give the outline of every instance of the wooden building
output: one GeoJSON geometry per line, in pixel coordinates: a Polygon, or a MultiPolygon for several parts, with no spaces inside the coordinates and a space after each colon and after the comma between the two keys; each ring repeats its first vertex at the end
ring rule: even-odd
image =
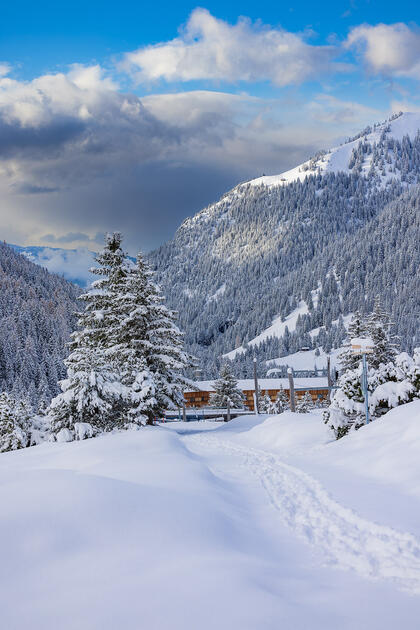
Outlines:
{"type": "MultiPolygon", "coordinates": [[[[295,393],[298,401],[307,391],[311,394],[313,402],[325,400],[328,396],[328,381],[326,377],[298,378],[294,378],[295,393]]],[[[208,407],[211,394],[214,393],[214,381],[197,381],[197,391],[188,390],[184,391],[184,395],[185,403],[187,408],[195,408],[208,407]]],[[[281,386],[289,397],[289,380],[286,378],[262,378],[257,380],[263,396],[267,393],[274,403],[281,386]]],[[[255,391],[253,379],[243,379],[238,381],[238,387],[244,394],[246,399],[245,404],[250,410],[254,410],[254,395],[255,391]]]]}

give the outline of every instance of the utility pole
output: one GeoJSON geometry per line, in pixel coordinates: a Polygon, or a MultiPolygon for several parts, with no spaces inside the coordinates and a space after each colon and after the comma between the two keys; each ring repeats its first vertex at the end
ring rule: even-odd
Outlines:
{"type": "Polygon", "coordinates": [[[332,402],[331,401],[331,397],[332,383],[331,374],[330,355],[328,355],[327,358],[327,373],[328,393],[328,403],[332,402]]]}
{"type": "Polygon", "coordinates": [[[290,404],[290,408],[292,412],[296,412],[295,397],[295,390],[294,385],[293,372],[292,368],[289,367],[287,371],[288,373],[289,382],[290,404]]]}
{"type": "Polygon", "coordinates": [[[365,421],[367,425],[369,422],[369,416],[368,393],[368,388],[367,367],[366,352],[363,352],[362,359],[363,357],[363,367],[362,386],[364,396],[365,408],[365,421]]]}
{"type": "Polygon", "coordinates": [[[364,398],[365,412],[365,423],[368,424],[369,422],[368,388],[368,375],[366,355],[372,353],[374,345],[372,340],[369,338],[355,338],[351,340],[352,349],[353,353],[358,355],[362,355],[362,363],[363,367],[362,376],[362,390],[364,398]]]}
{"type": "Polygon", "coordinates": [[[254,398],[254,406],[255,414],[258,415],[259,413],[258,386],[257,369],[257,360],[255,356],[253,359],[254,385],[254,391],[255,389],[254,398]]]}

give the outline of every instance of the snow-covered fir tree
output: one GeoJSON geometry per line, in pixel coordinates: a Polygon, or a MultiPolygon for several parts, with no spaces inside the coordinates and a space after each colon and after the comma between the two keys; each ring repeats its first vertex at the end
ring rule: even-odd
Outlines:
{"type": "Polygon", "coordinates": [[[391,334],[391,328],[392,324],[390,316],[382,306],[380,296],[375,297],[375,303],[373,311],[368,317],[366,321],[366,331],[373,344],[373,352],[367,356],[368,364],[376,369],[382,364],[386,364],[393,361],[397,353],[397,346],[395,337],[391,334]]]}
{"type": "Polygon", "coordinates": [[[52,401],[49,411],[52,432],[67,439],[129,425],[150,422],[165,409],[179,404],[186,379],[180,374],[189,364],[189,357],[182,351],[182,336],[174,322],[175,315],[165,307],[158,287],[153,283],[150,272],[140,254],[135,266],[121,247],[121,234],[115,233],[107,236],[104,249],[96,258],[98,266],[91,271],[100,277],[81,298],[85,307],[78,320],[78,330],[73,334],[70,357],[65,362],[68,372],[67,378],[61,382],[62,394],[52,401]]]}
{"type": "Polygon", "coordinates": [[[360,356],[356,355],[355,354],[352,349],[351,340],[355,338],[363,338],[368,335],[367,324],[366,320],[362,316],[359,310],[357,310],[353,315],[348,327],[347,336],[349,342],[345,345],[344,350],[339,354],[339,359],[341,371],[353,370],[357,368],[360,362],[360,356]]]}
{"type": "Polygon", "coordinates": [[[279,414],[285,411],[290,409],[290,402],[289,398],[285,392],[283,387],[280,383],[280,388],[277,394],[275,402],[273,404],[273,413],[279,414]]]}
{"type": "Polygon", "coordinates": [[[125,276],[123,282],[123,291],[120,303],[120,316],[117,342],[114,349],[119,357],[124,357],[123,376],[123,384],[130,389],[129,416],[134,422],[145,415],[150,423],[166,409],[178,407],[183,401],[183,389],[190,383],[183,374],[186,368],[193,365],[193,359],[183,349],[183,336],[175,322],[177,316],[164,305],[164,299],[158,286],[153,280],[153,274],[140,253],[135,264],[125,276]]]}
{"type": "Polygon", "coordinates": [[[121,377],[114,350],[116,344],[118,331],[119,302],[123,275],[127,273],[126,256],[121,247],[121,238],[118,233],[106,236],[105,248],[95,257],[99,267],[92,268],[92,272],[100,276],[99,280],[93,282],[91,288],[79,298],[84,304],[84,309],[79,315],[77,324],[78,330],[72,335],[71,352],[65,363],[68,377],[61,382],[62,393],[52,401],[48,412],[51,422],[51,430],[54,435],[65,435],[67,440],[75,437],[78,423],[89,423],[96,431],[110,430],[124,423],[123,407],[129,393],[122,387],[121,377]]]}
{"type": "Polygon", "coordinates": [[[238,382],[233,373],[229,364],[226,363],[222,366],[219,378],[214,383],[215,392],[210,396],[210,405],[215,408],[227,408],[228,404],[232,408],[243,408],[245,399],[243,394],[237,386],[238,382]]]}
{"type": "Polygon", "coordinates": [[[259,411],[262,413],[267,414],[273,413],[273,404],[270,397],[267,392],[261,399],[259,411]]]}
{"type": "MultiPolygon", "coordinates": [[[[370,420],[376,420],[393,408],[420,397],[420,348],[416,348],[412,358],[406,353],[401,353],[392,361],[380,364],[379,368],[368,367],[368,396],[369,416],[370,420]]],[[[324,421],[332,430],[337,440],[352,430],[360,429],[365,423],[365,415],[364,394],[362,390],[362,366],[361,364],[354,370],[347,370],[340,377],[329,408],[324,411],[324,421]]]]}
{"type": "Polygon", "coordinates": [[[31,441],[31,428],[30,423],[31,411],[30,407],[26,402],[21,400],[17,401],[5,392],[0,393],[0,452],[15,450],[27,447],[31,441]]]}
{"type": "Polygon", "coordinates": [[[299,399],[298,400],[296,406],[296,411],[299,413],[309,413],[314,407],[312,397],[308,391],[306,391],[304,395],[299,399]]]}

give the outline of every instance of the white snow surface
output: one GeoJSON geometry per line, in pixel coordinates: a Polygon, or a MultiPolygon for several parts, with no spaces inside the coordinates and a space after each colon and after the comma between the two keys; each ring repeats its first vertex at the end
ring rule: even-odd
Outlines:
{"type": "Polygon", "coordinates": [[[222,425],[208,422],[172,423],[70,443],[46,443],[24,450],[0,455],[0,487],[2,555],[0,566],[0,599],[2,627],[9,630],[105,630],[119,628],[126,630],[214,630],[279,630],[372,630],[417,629],[420,610],[420,480],[418,454],[420,447],[420,400],[395,409],[383,418],[335,443],[318,413],[242,417],[222,425]]]}
{"type": "MultiPolygon", "coordinates": [[[[300,351],[288,355],[266,361],[267,371],[267,376],[275,375],[276,371],[274,368],[271,373],[271,368],[282,366],[289,366],[295,370],[305,370],[326,369],[327,365],[327,354],[321,347],[319,350],[319,355],[315,355],[316,350],[300,351]]],[[[336,349],[332,349],[329,354],[331,361],[331,366],[336,368],[339,364],[338,358],[344,347],[340,347],[336,349]]]]}
{"type": "MultiPolygon", "coordinates": [[[[284,334],[287,326],[290,333],[295,330],[298,316],[309,312],[306,302],[302,300],[296,309],[294,309],[282,322],[281,317],[276,317],[273,321],[271,325],[260,334],[248,342],[248,347],[257,346],[270,337],[276,337],[281,338],[284,334]]],[[[242,346],[223,355],[223,357],[233,360],[238,354],[243,354],[246,349],[242,346]]]]}

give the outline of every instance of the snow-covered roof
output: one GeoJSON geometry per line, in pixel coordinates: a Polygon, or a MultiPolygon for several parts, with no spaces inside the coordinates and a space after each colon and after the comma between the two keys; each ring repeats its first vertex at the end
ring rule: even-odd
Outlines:
{"type": "MultiPolygon", "coordinates": [[[[326,377],[310,377],[306,378],[295,378],[294,383],[296,391],[297,390],[324,389],[328,387],[328,382],[326,377]]],[[[262,378],[257,380],[261,390],[280,389],[280,385],[285,389],[289,389],[289,382],[288,378],[262,378]]],[[[196,381],[197,390],[210,392],[215,391],[214,382],[213,380],[209,380],[205,381],[196,381]]],[[[238,381],[238,388],[244,391],[249,391],[254,390],[254,379],[242,379],[238,381]]],[[[184,391],[193,391],[191,388],[184,391]]]]}

